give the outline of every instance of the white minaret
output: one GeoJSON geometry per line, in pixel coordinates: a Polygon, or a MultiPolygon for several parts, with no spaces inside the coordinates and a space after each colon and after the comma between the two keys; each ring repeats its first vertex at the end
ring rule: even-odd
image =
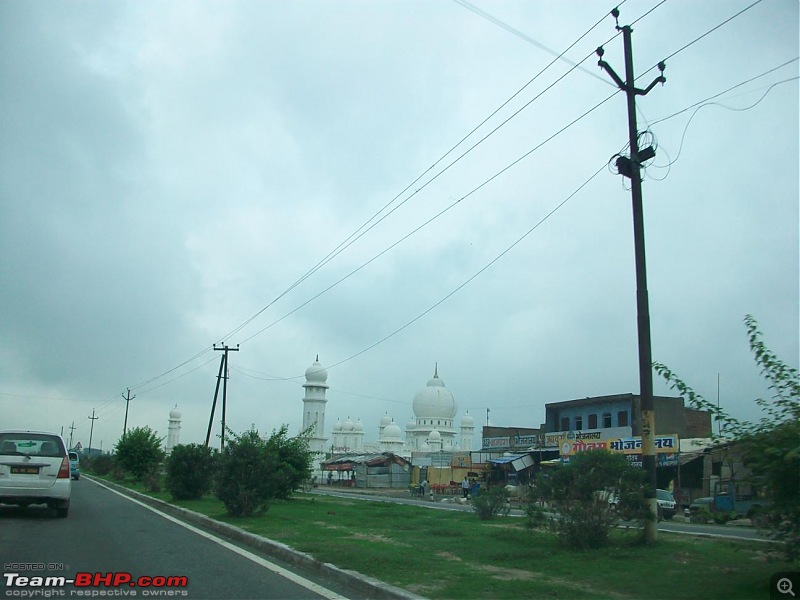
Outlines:
{"type": "Polygon", "coordinates": [[[468,452],[472,450],[472,443],[474,432],[474,421],[467,410],[467,412],[461,420],[461,429],[460,450],[468,452]]]}
{"type": "Polygon", "coordinates": [[[320,364],[318,354],[315,362],[307,368],[305,373],[306,383],[302,385],[305,389],[305,395],[303,399],[304,408],[303,421],[303,432],[312,427],[309,441],[310,451],[324,456],[328,439],[324,437],[324,428],[325,408],[327,401],[325,397],[328,387],[326,383],[328,374],[326,369],[320,364]]]}
{"type": "Polygon", "coordinates": [[[170,411],[169,416],[168,434],[167,437],[166,452],[170,453],[172,449],[179,444],[179,437],[181,426],[181,414],[177,409],[177,403],[174,409],[170,411]]]}

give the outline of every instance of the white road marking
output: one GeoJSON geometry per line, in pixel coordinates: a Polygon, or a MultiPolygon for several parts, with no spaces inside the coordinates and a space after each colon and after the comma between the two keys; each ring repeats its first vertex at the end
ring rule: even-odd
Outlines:
{"type": "Polygon", "coordinates": [[[279,566],[265,559],[198,528],[186,523],[151,506],[115,490],[93,479],[85,479],[153,512],[164,518],[224,547],[257,564],[329,600],[345,600],[347,599],[317,584],[279,566]]]}

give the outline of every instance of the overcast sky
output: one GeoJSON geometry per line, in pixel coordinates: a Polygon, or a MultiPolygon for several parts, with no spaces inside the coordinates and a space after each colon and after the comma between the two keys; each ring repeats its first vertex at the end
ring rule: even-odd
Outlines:
{"type": "MultiPolygon", "coordinates": [[[[317,356],[329,370],[326,436],[337,419],[362,419],[368,441],[376,440],[379,417],[387,413],[402,427],[413,417],[412,400],[437,368],[463,414],[501,426],[540,426],[546,403],[605,394],[638,393],[636,290],[629,183],[604,165],[628,145],[625,96],[597,66],[594,48],[605,43],[605,58],[624,79],[622,41],[608,12],[615,4],[592,1],[170,2],[33,2],[10,0],[0,3],[0,403],[3,426],[61,431],[87,446],[94,409],[93,447],[111,448],[123,431],[126,388],[132,389],[128,426],[148,425],[166,436],[168,412],[177,404],[183,415],[182,443],[205,439],[221,353],[212,344],[241,345],[230,357],[227,418],[234,431],[302,426],[303,373],[317,356]],[[445,154],[500,107],[499,111],[450,154],[445,154]],[[564,59],[545,67],[586,32],[564,59]]],[[[752,4],[752,0],[629,0],[621,4],[620,24],[632,23],[637,85],[645,88],[658,74],[655,64],[667,57],[666,84],[637,99],[639,130],[652,129],[658,153],[643,182],[653,359],[666,364],[706,397],[720,404],[738,418],[758,418],[753,398],[770,396],[748,349],[743,317],[753,314],[768,346],[793,367],[798,365],[798,4],[795,0],[764,0],[693,44],[695,40],[752,4]]],[[[675,394],[655,377],[655,394],[675,394]]]]}

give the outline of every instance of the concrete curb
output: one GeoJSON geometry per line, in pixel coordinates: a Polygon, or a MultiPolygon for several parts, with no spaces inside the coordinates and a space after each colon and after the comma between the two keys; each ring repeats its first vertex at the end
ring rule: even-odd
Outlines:
{"type": "Polygon", "coordinates": [[[109,481],[87,476],[92,481],[106,486],[179,519],[205,530],[221,534],[251,548],[255,549],[296,567],[315,573],[366,597],[378,600],[420,600],[424,597],[415,595],[405,590],[353,571],[342,569],[330,563],[324,563],[305,553],[299,552],[284,544],[253,534],[235,526],[215,520],[207,516],[140,493],[109,481]]]}

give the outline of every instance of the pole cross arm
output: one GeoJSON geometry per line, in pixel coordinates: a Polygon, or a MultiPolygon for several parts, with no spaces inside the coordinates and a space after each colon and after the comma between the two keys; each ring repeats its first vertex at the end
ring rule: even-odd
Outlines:
{"type": "Polygon", "coordinates": [[[663,74],[652,81],[649,86],[643,90],[637,88],[633,88],[636,95],[640,95],[642,96],[646,95],[654,88],[657,83],[661,83],[662,85],[666,83],[666,79],[663,74]]]}
{"type": "MultiPolygon", "coordinates": [[[[621,79],[607,62],[602,59],[598,61],[598,65],[608,73],[620,89],[624,91],[628,91],[628,84],[621,79]]],[[[639,88],[633,87],[632,90],[634,94],[642,96],[646,95],[659,83],[663,84],[666,83],[666,79],[663,75],[663,68],[661,68],[662,74],[651,82],[649,86],[643,90],[639,88]]],[[[660,62],[659,66],[660,68],[664,65],[660,62]]],[[[600,47],[597,52],[600,53],[601,49],[600,47]]]]}

